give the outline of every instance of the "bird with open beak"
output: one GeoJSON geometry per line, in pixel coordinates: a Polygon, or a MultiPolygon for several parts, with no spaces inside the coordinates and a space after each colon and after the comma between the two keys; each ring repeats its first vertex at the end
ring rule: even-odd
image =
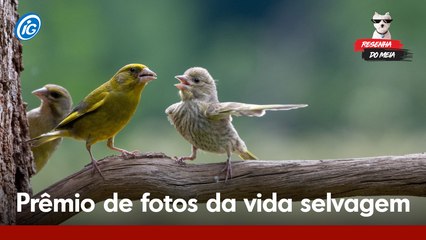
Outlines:
{"type": "Polygon", "coordinates": [[[62,137],[69,137],[80,140],[84,140],[91,159],[92,166],[103,176],[92,154],[91,146],[99,141],[107,140],[107,146],[111,149],[117,151],[126,156],[134,156],[135,153],[114,146],[114,136],[126,126],[135,112],[140,100],[142,91],[149,82],[157,78],[157,74],[144,65],[140,64],[129,64],[119,69],[111,79],[103,84],[93,91],[78,104],[66,118],[62,121],[50,132],[32,139],[30,142],[34,147],[62,137]]]}
{"type": "Polygon", "coordinates": [[[226,172],[225,181],[232,177],[231,154],[235,152],[244,160],[253,160],[258,158],[247,149],[245,142],[239,136],[232,123],[232,116],[254,116],[259,117],[264,115],[267,110],[275,111],[280,110],[288,110],[306,107],[306,104],[293,104],[283,105],[279,104],[265,105],[250,104],[235,102],[219,102],[217,92],[215,81],[206,69],[199,67],[194,67],[185,71],[184,75],[179,75],[174,77],[180,81],[175,85],[179,90],[181,101],[170,106],[165,111],[171,123],[177,130],[192,146],[192,154],[189,156],[180,157],[176,160],[181,163],[186,160],[192,160],[196,159],[198,149],[210,152],[227,155],[226,164],[223,170],[226,172]]]}

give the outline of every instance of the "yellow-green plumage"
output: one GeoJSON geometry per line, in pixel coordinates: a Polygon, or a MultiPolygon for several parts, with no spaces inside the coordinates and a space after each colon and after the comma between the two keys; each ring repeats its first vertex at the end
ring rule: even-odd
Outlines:
{"type": "Polygon", "coordinates": [[[210,152],[222,154],[227,154],[227,159],[225,168],[226,174],[226,180],[232,176],[232,171],[230,158],[232,153],[236,153],[244,160],[257,159],[257,157],[248,150],[244,142],[239,136],[232,123],[232,116],[254,116],[259,117],[264,115],[266,110],[276,111],[279,110],[290,110],[308,106],[304,104],[278,105],[262,105],[233,102],[219,103],[215,82],[206,69],[198,67],[188,69],[183,75],[175,77],[181,82],[175,85],[179,90],[181,101],[170,106],[165,111],[170,121],[181,135],[192,145],[192,155],[185,157],[180,157],[179,162],[186,160],[194,160],[198,149],[210,152]]]}
{"type": "Polygon", "coordinates": [[[108,139],[116,135],[128,123],[135,112],[140,99],[141,93],[146,84],[142,84],[134,85],[133,88],[128,90],[120,89],[107,82],[99,88],[94,91],[90,94],[74,109],[73,113],[63,120],[56,128],[56,130],[68,130],[64,134],[68,134],[74,138],[88,141],[91,144],[108,139]]]}
{"type": "MultiPolygon", "coordinates": [[[[32,93],[41,99],[41,103],[40,107],[33,109],[27,113],[27,117],[29,125],[30,137],[33,138],[50,131],[62,120],[67,116],[71,110],[72,104],[72,99],[68,91],[64,88],[58,85],[52,84],[48,84],[43,87],[34,91],[32,93]]],[[[56,139],[56,140],[31,148],[33,153],[36,172],[37,174],[43,168],[61,141],[61,139],[56,139]]]]}
{"type": "Polygon", "coordinates": [[[256,160],[258,159],[254,154],[247,150],[245,152],[241,152],[239,155],[241,159],[246,160],[256,160]]]}
{"type": "Polygon", "coordinates": [[[52,132],[40,136],[31,140],[32,144],[35,145],[61,137],[71,137],[77,139],[86,141],[86,147],[90,154],[93,166],[100,172],[92,155],[90,146],[99,141],[108,140],[107,146],[112,149],[120,152],[123,154],[132,154],[132,153],[114,146],[114,136],[126,126],[135,112],[141,97],[141,93],[148,82],[152,80],[156,79],[156,74],[147,67],[141,64],[129,64],[120,69],[110,80],[93,91],[62,121],[56,127],[52,132]]]}

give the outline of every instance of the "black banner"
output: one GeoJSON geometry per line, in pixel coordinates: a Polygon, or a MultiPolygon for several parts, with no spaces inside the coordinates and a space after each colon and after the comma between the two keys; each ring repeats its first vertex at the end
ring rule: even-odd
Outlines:
{"type": "Polygon", "coordinates": [[[394,49],[374,48],[365,48],[363,52],[362,53],[362,58],[367,61],[411,61],[412,56],[413,54],[407,49],[394,49]]]}

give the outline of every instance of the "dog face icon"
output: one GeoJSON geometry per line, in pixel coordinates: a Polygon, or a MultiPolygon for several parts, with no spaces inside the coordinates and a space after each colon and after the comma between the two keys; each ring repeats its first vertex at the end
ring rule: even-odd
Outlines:
{"type": "Polygon", "coordinates": [[[389,30],[392,20],[392,18],[389,12],[388,12],[383,15],[379,14],[380,13],[375,12],[372,18],[372,21],[375,28],[376,29],[373,34],[372,38],[375,39],[391,39],[391,35],[389,30]]]}

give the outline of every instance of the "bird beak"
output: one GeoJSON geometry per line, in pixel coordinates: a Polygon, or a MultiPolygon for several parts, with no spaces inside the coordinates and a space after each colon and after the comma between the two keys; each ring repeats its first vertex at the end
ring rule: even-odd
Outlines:
{"type": "Polygon", "coordinates": [[[190,85],[190,84],[186,76],[184,75],[179,75],[174,77],[176,78],[176,79],[180,81],[180,83],[174,85],[178,88],[178,89],[182,91],[185,90],[189,89],[190,85]]]}
{"type": "Polygon", "coordinates": [[[44,87],[37,89],[33,91],[32,90],[32,94],[33,94],[41,99],[45,97],[47,95],[48,91],[49,90],[45,87],[44,87]]]}
{"type": "Polygon", "coordinates": [[[157,78],[157,74],[146,67],[140,72],[138,77],[141,83],[146,83],[152,80],[158,79],[157,78]]]}

